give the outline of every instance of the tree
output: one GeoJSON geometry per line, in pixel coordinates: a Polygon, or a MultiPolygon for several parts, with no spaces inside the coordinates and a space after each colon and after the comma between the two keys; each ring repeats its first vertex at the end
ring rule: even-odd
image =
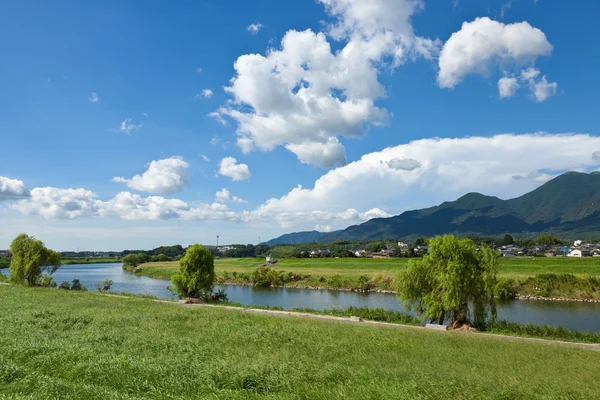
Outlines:
{"type": "Polygon", "coordinates": [[[147,254],[143,253],[139,253],[137,254],[138,264],[148,263],[150,260],[150,256],[147,254]]]}
{"type": "Polygon", "coordinates": [[[44,272],[51,276],[61,265],[60,254],[53,250],[46,248],[43,242],[25,234],[20,234],[11,242],[10,249],[12,256],[10,267],[10,275],[9,279],[12,283],[25,284],[32,286],[40,284],[42,276],[44,272]]]}
{"type": "Polygon", "coordinates": [[[507,234],[506,234],[503,239],[502,242],[503,245],[510,245],[514,243],[513,237],[511,235],[507,234]]]}
{"type": "Polygon", "coordinates": [[[163,262],[172,261],[172,258],[164,254],[160,254],[157,256],[157,260],[160,262],[163,262]]]}
{"type": "Polygon", "coordinates": [[[137,255],[135,254],[129,254],[123,258],[123,268],[129,267],[136,268],[140,263],[137,255]]]}
{"type": "Polygon", "coordinates": [[[420,260],[411,260],[407,269],[398,275],[395,284],[399,296],[409,310],[414,308],[428,319],[442,324],[446,317],[450,317],[452,326],[456,327],[469,322],[469,305],[472,304],[472,321],[475,326],[484,327],[489,310],[493,320],[496,314],[494,298],[498,263],[498,253],[484,244],[479,250],[470,239],[459,239],[451,235],[434,237],[429,243],[429,252],[420,260]]]}
{"type": "Polygon", "coordinates": [[[562,241],[558,238],[554,236],[546,234],[542,234],[535,239],[535,243],[541,245],[561,245],[562,241]]]}
{"type": "Polygon", "coordinates": [[[214,258],[211,252],[199,244],[196,244],[187,249],[185,256],[179,262],[179,272],[171,277],[171,281],[173,288],[180,298],[205,298],[212,294],[213,284],[215,275],[214,270],[214,258]]]}

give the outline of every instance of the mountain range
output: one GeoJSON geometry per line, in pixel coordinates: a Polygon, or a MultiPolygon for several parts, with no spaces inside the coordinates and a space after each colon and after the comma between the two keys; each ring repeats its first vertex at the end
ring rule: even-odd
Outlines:
{"type": "Polygon", "coordinates": [[[585,173],[567,172],[547,182],[529,193],[513,199],[505,200],[477,193],[469,193],[456,200],[425,209],[408,211],[393,217],[372,219],[364,223],[333,232],[325,232],[311,231],[286,234],[265,243],[269,245],[282,244],[296,244],[313,242],[326,243],[338,240],[365,241],[384,239],[400,239],[411,240],[421,237],[428,237],[440,234],[455,234],[467,236],[497,236],[507,234],[526,237],[542,233],[551,233],[563,238],[596,238],[600,233],[600,172],[585,173]]]}

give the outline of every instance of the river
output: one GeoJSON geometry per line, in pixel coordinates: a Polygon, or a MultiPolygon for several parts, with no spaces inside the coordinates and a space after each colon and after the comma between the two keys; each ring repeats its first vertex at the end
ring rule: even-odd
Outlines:
{"type": "MultiPolygon", "coordinates": [[[[402,305],[394,294],[345,292],[340,291],[274,288],[258,288],[242,286],[216,285],[215,289],[224,289],[231,301],[246,305],[269,306],[277,306],[287,309],[304,307],[318,309],[357,307],[380,308],[403,311],[402,305]]],[[[498,318],[512,322],[527,324],[562,326],[571,330],[600,332],[600,303],[561,302],[526,300],[515,300],[498,304],[498,318]]],[[[168,299],[172,298],[167,288],[169,281],[137,276],[122,270],[121,264],[82,264],[64,265],[52,276],[58,284],[78,278],[90,290],[94,290],[94,283],[109,279],[113,281],[112,292],[125,292],[135,294],[145,294],[168,299]]],[[[0,269],[0,273],[8,274],[8,269],[0,269]]]]}

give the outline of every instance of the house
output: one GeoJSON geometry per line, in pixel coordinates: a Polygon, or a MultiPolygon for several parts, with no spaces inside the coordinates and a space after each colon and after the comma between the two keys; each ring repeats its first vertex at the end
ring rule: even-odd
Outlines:
{"type": "Polygon", "coordinates": [[[9,257],[10,255],[9,250],[0,250],[0,257],[9,257]]]}
{"type": "Polygon", "coordinates": [[[566,256],[571,257],[583,257],[590,256],[591,254],[589,251],[581,249],[574,249],[566,256]]]}
{"type": "Polygon", "coordinates": [[[414,252],[417,254],[422,255],[427,253],[428,251],[428,246],[426,245],[419,245],[415,247],[414,252]]]}
{"type": "Polygon", "coordinates": [[[502,250],[502,257],[507,257],[505,258],[513,257],[515,256],[512,250],[502,250]]]}
{"type": "Polygon", "coordinates": [[[581,247],[583,245],[583,241],[581,240],[576,240],[573,245],[575,246],[573,247],[581,247]]]}
{"type": "Polygon", "coordinates": [[[409,248],[408,244],[407,244],[403,242],[398,242],[398,246],[400,254],[406,254],[409,252],[409,248]]]}
{"type": "Polygon", "coordinates": [[[367,253],[366,250],[356,250],[355,252],[354,250],[354,255],[357,257],[361,258],[362,257],[366,257],[367,253]]]}
{"type": "Polygon", "coordinates": [[[388,258],[392,256],[393,252],[393,250],[384,249],[379,252],[375,252],[369,255],[368,257],[371,258],[379,259],[380,258],[388,258]]]}

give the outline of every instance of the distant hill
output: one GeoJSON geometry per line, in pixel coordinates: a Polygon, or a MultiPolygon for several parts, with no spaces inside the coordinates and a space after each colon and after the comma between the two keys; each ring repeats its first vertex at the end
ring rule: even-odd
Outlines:
{"type": "Polygon", "coordinates": [[[531,192],[517,198],[506,200],[477,193],[469,193],[452,202],[445,202],[438,206],[420,210],[408,211],[394,217],[373,219],[359,225],[352,226],[340,231],[325,233],[315,231],[292,233],[271,240],[266,244],[296,244],[313,242],[328,243],[337,240],[362,241],[394,238],[403,239],[411,239],[449,233],[464,235],[495,236],[507,234],[529,236],[541,233],[551,233],[565,238],[578,237],[597,237],[600,233],[600,172],[587,173],[568,172],[549,181],[531,192]]]}

